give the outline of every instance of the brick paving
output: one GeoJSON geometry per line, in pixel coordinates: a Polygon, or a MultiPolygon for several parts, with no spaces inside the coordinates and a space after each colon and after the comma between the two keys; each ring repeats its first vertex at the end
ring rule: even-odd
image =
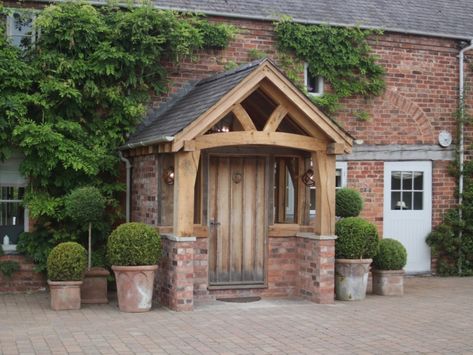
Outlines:
{"type": "Polygon", "coordinates": [[[125,314],[118,311],[115,302],[108,305],[86,305],[79,311],[55,312],[49,309],[49,300],[47,292],[26,295],[0,294],[0,354],[249,354],[351,354],[424,353],[473,354],[473,278],[424,278],[406,279],[406,293],[404,297],[385,297],[369,295],[364,302],[337,302],[333,305],[319,305],[300,300],[282,300],[266,299],[258,302],[242,304],[216,302],[198,305],[194,312],[176,313],[163,308],[154,308],[151,312],[142,314],[125,314]]]}

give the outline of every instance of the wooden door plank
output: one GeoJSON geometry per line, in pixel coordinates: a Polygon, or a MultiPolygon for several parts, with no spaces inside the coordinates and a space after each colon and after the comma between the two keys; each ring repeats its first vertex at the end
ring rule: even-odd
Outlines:
{"type": "Polygon", "coordinates": [[[243,274],[242,276],[244,281],[255,281],[254,272],[255,248],[254,241],[255,237],[256,207],[255,193],[256,189],[256,171],[255,160],[250,158],[245,158],[244,171],[243,202],[244,206],[243,217],[243,274]]]}
{"type": "Polygon", "coordinates": [[[264,281],[264,252],[266,228],[265,217],[266,202],[265,185],[265,162],[264,158],[257,158],[256,163],[256,185],[255,198],[256,212],[255,235],[255,277],[256,281],[264,281]]]}
{"type": "Polygon", "coordinates": [[[217,243],[217,282],[226,282],[230,281],[229,275],[230,269],[230,206],[231,208],[230,199],[230,158],[218,158],[219,163],[218,176],[217,204],[218,218],[215,222],[219,223],[216,227],[218,232],[217,243]]]}
{"type": "Polygon", "coordinates": [[[242,187],[243,183],[243,158],[232,158],[230,180],[231,199],[230,228],[230,282],[242,281],[242,259],[243,227],[243,191],[242,187]]]}
{"type": "MultiPolygon", "coordinates": [[[[209,172],[208,177],[209,184],[208,188],[209,190],[208,194],[209,198],[209,209],[208,214],[209,220],[217,220],[218,217],[217,204],[218,178],[217,180],[218,172],[218,160],[214,158],[209,158],[209,172]]],[[[215,226],[209,225],[209,250],[208,254],[209,262],[209,282],[212,283],[217,281],[217,230],[215,226]]]]}

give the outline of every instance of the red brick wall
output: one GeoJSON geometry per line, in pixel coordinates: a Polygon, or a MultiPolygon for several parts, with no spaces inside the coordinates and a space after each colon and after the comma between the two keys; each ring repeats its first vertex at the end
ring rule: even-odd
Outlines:
{"type": "Polygon", "coordinates": [[[5,255],[0,257],[0,261],[14,261],[20,264],[20,270],[12,274],[11,278],[6,277],[0,271],[0,292],[28,292],[46,289],[46,277],[43,273],[39,273],[34,271],[35,266],[29,258],[18,255],[5,255]]]}
{"type": "Polygon", "coordinates": [[[157,170],[157,162],[156,155],[145,155],[143,156],[138,156],[130,159],[132,166],[132,177],[131,200],[131,220],[146,223],[152,225],[157,225],[157,170]]]}
{"type": "Polygon", "coordinates": [[[361,217],[368,219],[378,227],[379,234],[382,235],[383,231],[383,216],[384,194],[384,161],[357,161],[348,163],[347,180],[347,185],[361,192],[364,202],[364,207],[361,213],[361,217]]]}
{"type": "Polygon", "coordinates": [[[455,177],[454,177],[448,172],[451,162],[445,161],[433,161],[432,184],[432,213],[433,211],[432,220],[433,226],[436,226],[442,222],[444,214],[451,208],[456,205],[457,201],[455,194],[457,186],[455,177]]]}

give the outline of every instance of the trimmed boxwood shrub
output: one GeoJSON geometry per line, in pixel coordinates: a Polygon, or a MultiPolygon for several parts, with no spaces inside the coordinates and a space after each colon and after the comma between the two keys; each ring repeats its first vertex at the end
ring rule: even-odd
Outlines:
{"type": "Polygon", "coordinates": [[[372,258],[377,254],[379,241],[377,229],[375,225],[359,217],[349,217],[339,220],[336,224],[336,233],[337,237],[335,249],[336,254],[336,258],[347,259],[361,259],[372,258]]]}
{"type": "Polygon", "coordinates": [[[65,199],[65,212],[70,218],[79,223],[93,223],[99,221],[103,215],[105,209],[106,201],[98,188],[90,186],[74,189],[65,199]]]}
{"type": "Polygon", "coordinates": [[[120,266],[129,266],[154,265],[158,263],[161,255],[161,242],[160,237],[155,228],[145,224],[132,222],[123,224],[116,228],[109,237],[107,243],[107,257],[111,265],[120,266]]]}
{"type": "Polygon", "coordinates": [[[59,244],[52,249],[47,260],[47,264],[48,278],[52,281],[78,281],[82,280],[87,264],[87,254],[85,248],[76,242],[65,242],[59,244]]]}
{"type": "Polygon", "coordinates": [[[336,216],[341,217],[355,217],[359,215],[363,207],[363,201],[360,193],[356,190],[348,188],[343,188],[336,191],[336,216]]]}
{"type": "Polygon", "coordinates": [[[385,238],[380,241],[379,246],[379,250],[373,260],[373,264],[376,269],[381,270],[401,270],[406,265],[407,259],[407,252],[404,246],[399,241],[389,238],[385,238]]]}

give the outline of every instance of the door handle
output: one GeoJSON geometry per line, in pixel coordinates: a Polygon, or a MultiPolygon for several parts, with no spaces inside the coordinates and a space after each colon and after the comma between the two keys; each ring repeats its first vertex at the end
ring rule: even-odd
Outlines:
{"type": "Polygon", "coordinates": [[[221,223],[217,221],[213,220],[210,220],[209,222],[210,226],[215,227],[215,226],[219,226],[221,223]]]}

